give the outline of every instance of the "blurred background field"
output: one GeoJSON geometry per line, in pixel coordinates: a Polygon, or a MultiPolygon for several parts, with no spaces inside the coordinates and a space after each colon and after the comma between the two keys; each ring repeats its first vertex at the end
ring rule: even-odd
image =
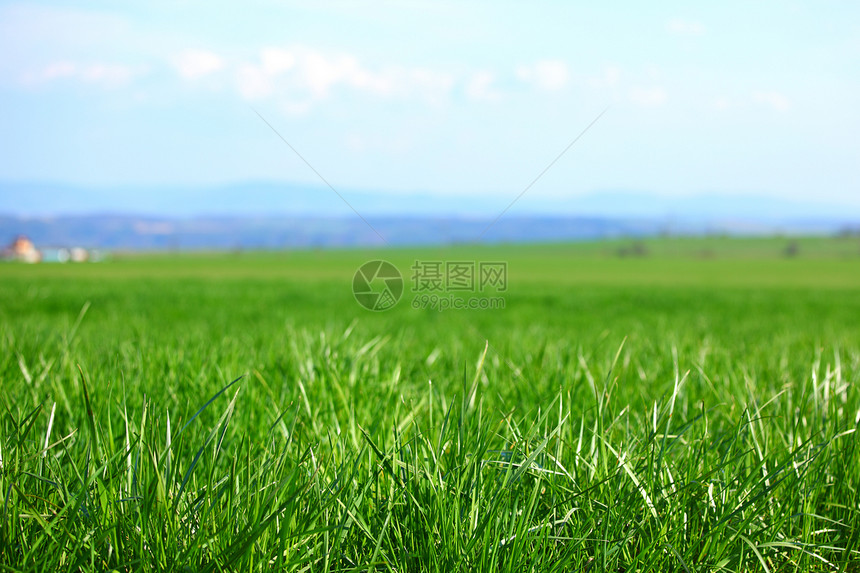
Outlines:
{"type": "MultiPolygon", "coordinates": [[[[597,342],[612,349],[627,336],[629,349],[639,344],[664,350],[682,342],[735,352],[772,352],[778,340],[809,355],[822,343],[856,345],[860,299],[860,247],[855,239],[812,238],[808,239],[661,239],[556,245],[466,246],[443,249],[421,249],[159,254],[117,254],[108,262],[80,265],[2,265],[2,316],[8,335],[33,350],[22,356],[31,363],[44,343],[59,344],[68,337],[84,305],[87,309],[75,331],[75,347],[84,346],[83,365],[95,360],[118,376],[114,344],[152,344],[163,355],[176,345],[187,350],[190,339],[198,349],[233,344],[228,369],[223,358],[201,368],[222,370],[208,384],[261,367],[257,360],[270,354],[289,329],[335,335],[350,329],[359,337],[394,336],[410,343],[397,349],[406,364],[420,364],[438,348],[451,365],[468,362],[487,340],[515,365],[547,344],[587,347],[597,342]],[[415,310],[410,304],[415,295],[411,268],[416,260],[506,261],[509,281],[502,310],[415,310]],[[391,261],[402,273],[406,290],[398,306],[386,312],[369,312],[356,303],[351,288],[353,275],[362,263],[379,258],[391,261]],[[792,245],[798,248],[788,256],[785,250],[792,245]]],[[[14,371],[16,350],[5,357],[14,371]]],[[[170,376],[191,376],[172,370],[170,376]]]]}

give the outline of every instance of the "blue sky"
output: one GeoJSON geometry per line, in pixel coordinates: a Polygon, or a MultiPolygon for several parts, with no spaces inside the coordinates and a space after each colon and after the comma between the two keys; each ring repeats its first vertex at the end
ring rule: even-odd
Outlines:
{"type": "Polygon", "coordinates": [[[674,197],[721,192],[742,200],[752,195],[837,204],[860,212],[860,3],[852,1],[792,2],[544,2],[526,3],[466,1],[304,2],[253,1],[238,3],[157,0],[144,3],[90,2],[0,3],[0,181],[54,181],[102,188],[218,185],[246,181],[281,181],[317,185],[317,176],[257,117],[259,111],[335,188],[371,190],[408,204],[410,193],[429,193],[451,202],[464,195],[484,197],[495,206],[515,197],[605,108],[605,115],[525,196],[575,203],[577,196],[604,191],[639,191],[674,197]]]}

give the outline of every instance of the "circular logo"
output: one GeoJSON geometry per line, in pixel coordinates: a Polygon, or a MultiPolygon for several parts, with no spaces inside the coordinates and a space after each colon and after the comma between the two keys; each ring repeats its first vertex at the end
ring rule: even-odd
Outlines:
{"type": "Polygon", "coordinates": [[[371,311],[386,311],[396,305],[403,293],[403,279],[398,269],[388,261],[377,260],[365,263],[355,273],[352,287],[355,298],[360,305],[371,311]]]}

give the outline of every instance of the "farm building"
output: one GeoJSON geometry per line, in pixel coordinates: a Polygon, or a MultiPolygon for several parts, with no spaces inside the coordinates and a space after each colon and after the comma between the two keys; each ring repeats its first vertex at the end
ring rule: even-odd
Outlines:
{"type": "Polygon", "coordinates": [[[2,254],[4,259],[16,260],[29,263],[36,263],[41,261],[41,254],[36,248],[32,241],[27,237],[23,235],[18,235],[12,242],[8,248],[4,249],[2,254]]]}

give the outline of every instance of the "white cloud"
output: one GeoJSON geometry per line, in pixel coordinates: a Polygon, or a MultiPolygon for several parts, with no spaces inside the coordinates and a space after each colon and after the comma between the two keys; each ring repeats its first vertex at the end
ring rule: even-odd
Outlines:
{"type": "Polygon", "coordinates": [[[330,54],[302,46],[287,48],[270,47],[261,50],[258,61],[240,64],[235,72],[239,93],[247,99],[258,99],[275,96],[288,97],[303,103],[295,105],[296,109],[305,110],[311,101],[329,98],[335,89],[341,87],[383,98],[416,96],[430,102],[436,102],[447,95],[453,86],[453,78],[445,74],[422,68],[387,67],[379,69],[372,69],[366,66],[356,57],[350,54],[330,54]]]}
{"type": "Polygon", "coordinates": [[[705,29],[704,25],[697,21],[692,21],[679,18],[676,18],[671,20],[667,23],[666,28],[669,32],[677,35],[690,36],[699,36],[705,34],[705,29]]]}
{"type": "Polygon", "coordinates": [[[73,80],[98,85],[109,88],[115,88],[129,83],[134,77],[145,73],[146,69],[118,64],[98,63],[90,63],[84,64],[66,60],[61,60],[49,64],[39,69],[26,72],[22,77],[22,82],[26,85],[34,85],[52,82],[65,79],[73,80]]]}
{"type": "Polygon", "coordinates": [[[274,92],[274,86],[270,75],[265,72],[265,69],[257,66],[244,64],[239,67],[236,74],[237,89],[242,97],[248,100],[256,100],[268,97],[274,92]]]}
{"type": "Polygon", "coordinates": [[[269,47],[261,50],[261,56],[262,70],[268,75],[276,75],[288,71],[296,65],[296,57],[293,52],[281,48],[269,47]]]}
{"type": "Polygon", "coordinates": [[[213,52],[205,50],[187,50],[174,57],[173,64],[180,76],[188,80],[194,80],[199,79],[219,70],[224,66],[223,62],[221,58],[213,52]]]}
{"type": "Polygon", "coordinates": [[[136,74],[135,70],[128,66],[112,64],[93,64],[84,68],[81,75],[84,80],[105,84],[111,86],[116,86],[124,84],[131,80],[136,74]]]}
{"type": "Polygon", "coordinates": [[[517,68],[516,73],[517,77],[521,80],[530,83],[543,90],[548,91],[554,91],[563,88],[567,83],[570,75],[567,66],[563,61],[555,60],[542,60],[530,66],[521,66],[517,68]]]}
{"type": "Polygon", "coordinates": [[[500,99],[501,95],[498,91],[494,89],[492,85],[495,79],[492,73],[487,71],[480,71],[473,74],[466,87],[466,93],[469,98],[479,101],[495,101],[500,99]]]}
{"type": "Polygon", "coordinates": [[[665,103],[667,99],[667,92],[661,87],[656,86],[654,87],[634,87],[630,90],[629,95],[630,101],[637,105],[644,107],[654,107],[659,106],[665,103]]]}
{"type": "Polygon", "coordinates": [[[753,102],[771,107],[773,110],[780,112],[787,112],[791,107],[791,102],[786,96],[778,92],[772,91],[757,91],[752,94],[753,102]]]}
{"type": "Polygon", "coordinates": [[[589,78],[586,81],[589,86],[596,88],[611,88],[617,86],[621,79],[621,69],[613,65],[605,67],[601,75],[589,78]]]}
{"type": "Polygon", "coordinates": [[[78,66],[75,63],[67,61],[59,61],[50,64],[43,69],[40,74],[35,74],[43,81],[50,81],[55,79],[71,77],[77,73],[78,66]]]}
{"type": "Polygon", "coordinates": [[[340,82],[356,85],[361,84],[364,73],[355,56],[341,55],[331,57],[316,51],[306,51],[301,54],[300,72],[302,81],[315,98],[327,96],[332,86],[340,82]]]}

